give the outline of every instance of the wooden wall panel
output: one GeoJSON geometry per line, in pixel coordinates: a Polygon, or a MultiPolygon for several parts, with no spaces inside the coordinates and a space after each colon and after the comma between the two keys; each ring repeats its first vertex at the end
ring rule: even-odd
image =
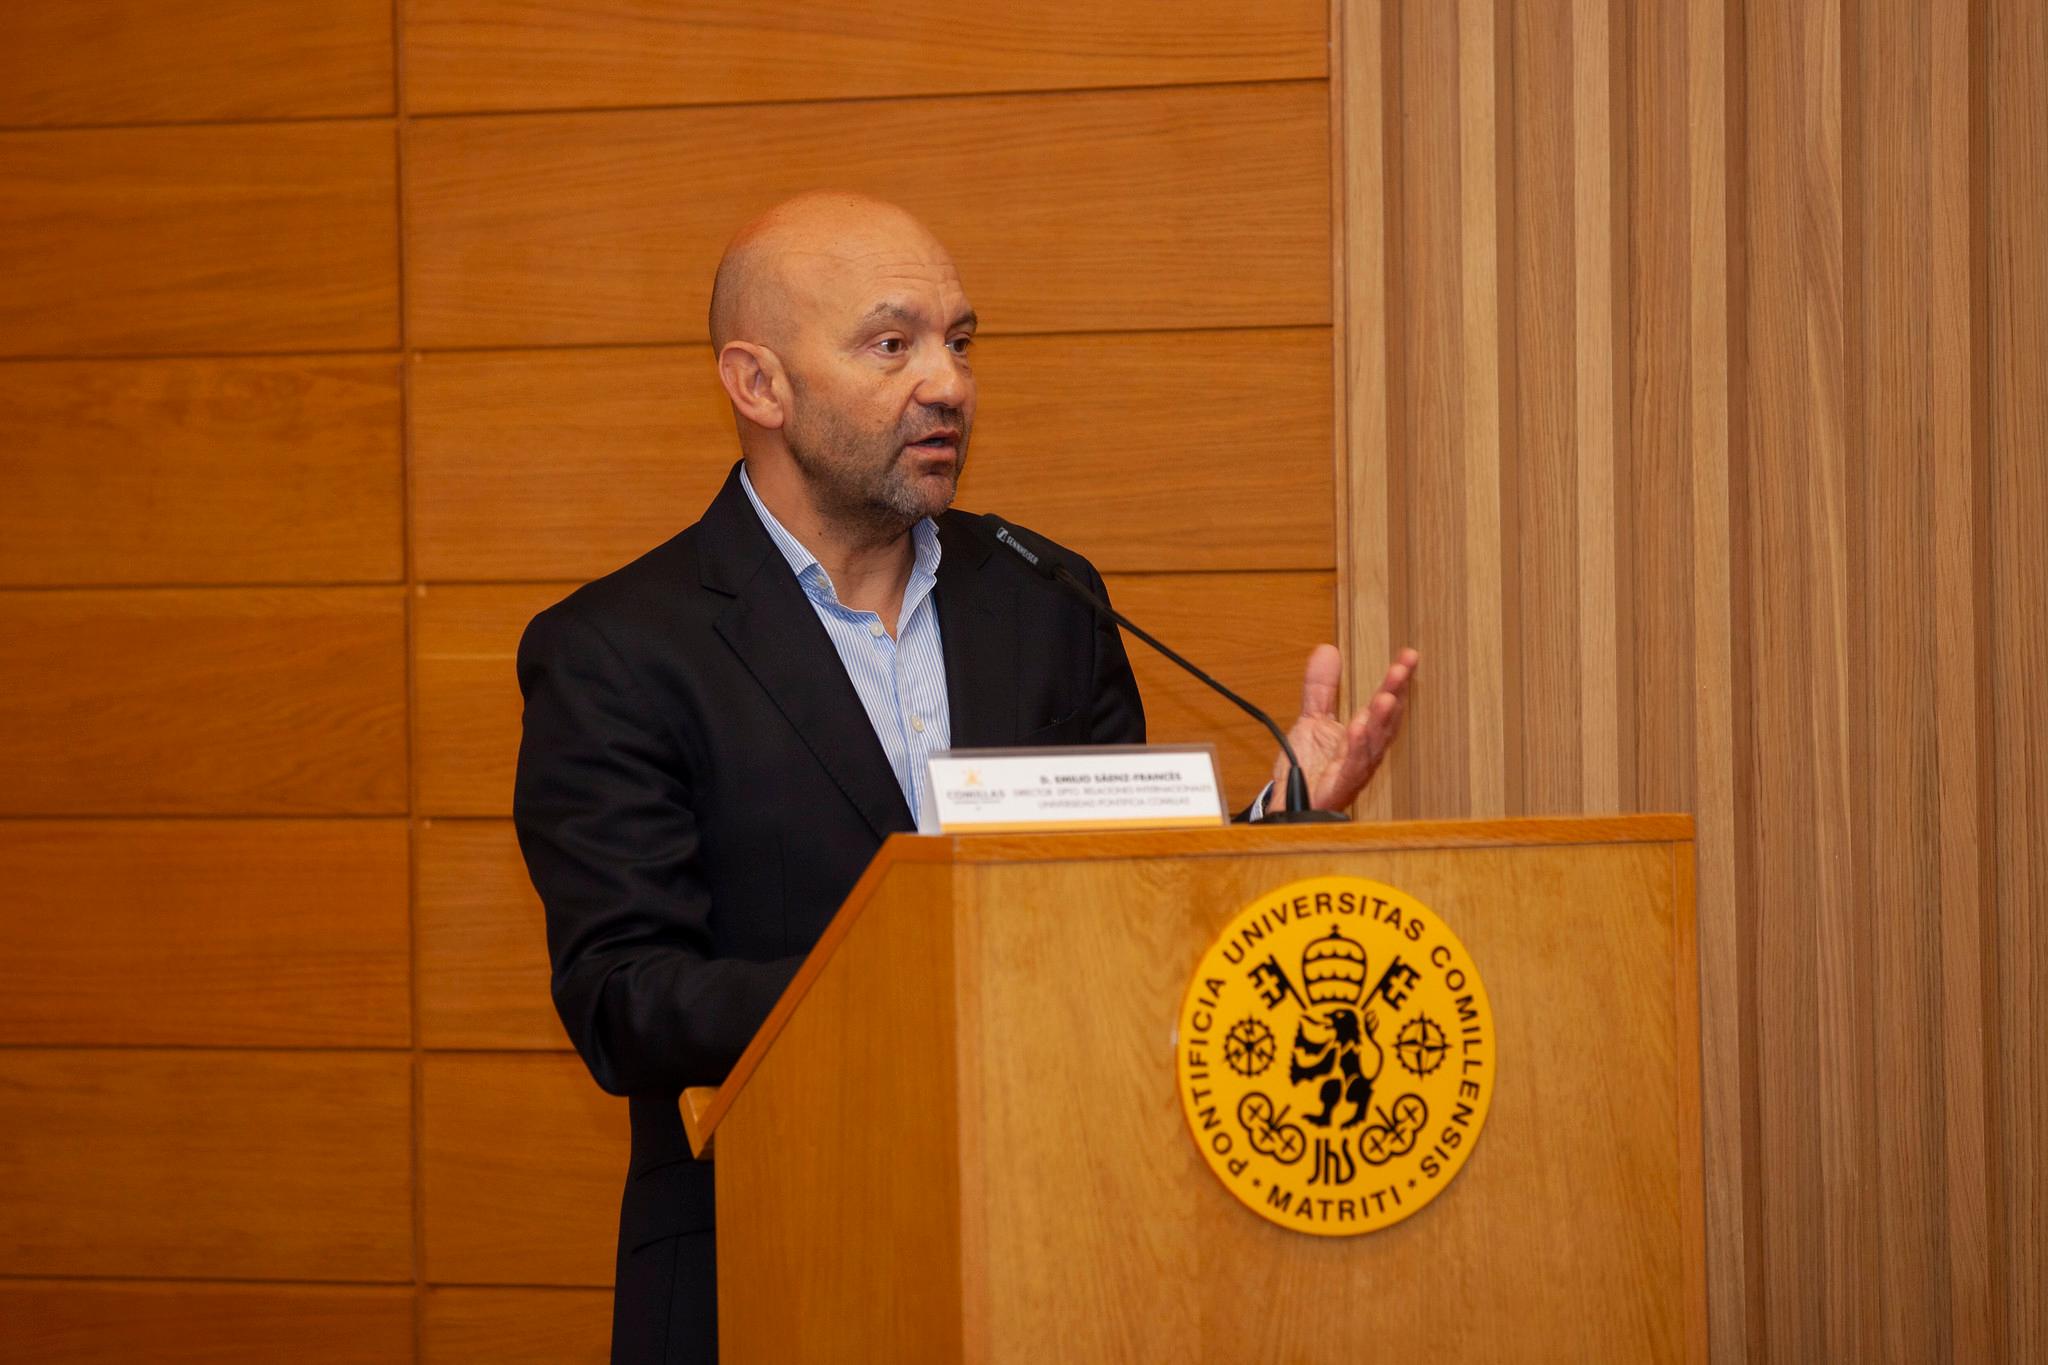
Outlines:
{"type": "Polygon", "coordinates": [[[424,1063],[421,1163],[425,1278],[435,1283],[610,1286],[616,1249],[617,1213],[628,1157],[626,1103],[600,1091],[574,1055],[432,1055],[424,1063]]]}
{"type": "Polygon", "coordinates": [[[436,1048],[567,1049],[570,1045],[551,1003],[549,963],[542,906],[526,873],[513,828],[508,820],[427,820],[417,834],[418,1013],[421,1044],[436,1048]]]}
{"type": "Polygon", "coordinates": [[[407,833],[401,821],[70,821],[0,820],[0,886],[6,887],[9,913],[0,936],[0,1043],[139,1046],[404,1047],[410,1043],[407,833]]]}
{"type": "MultiPolygon", "coordinates": [[[[532,615],[568,593],[571,584],[421,587],[415,639],[417,809],[430,815],[509,815],[521,707],[513,667],[518,638],[532,615]]],[[[1108,582],[1120,610],[1276,715],[1283,727],[1299,712],[1301,673],[1311,647],[1334,636],[1334,582],[1322,573],[1112,575],[1108,582]]],[[[1150,734],[1161,741],[1213,738],[1232,800],[1246,800],[1265,782],[1273,755],[1270,738],[1220,698],[1134,640],[1127,640],[1146,703],[1150,734]]]]}
{"type": "Polygon", "coordinates": [[[1342,28],[1347,524],[1349,584],[1387,600],[1346,603],[1353,636],[1421,636],[1426,658],[1390,808],[1401,814],[1476,812],[1502,738],[1511,810],[1690,807],[1698,818],[1711,1353],[1716,1362],[1833,1359],[2029,1360],[2041,1353],[2039,1148],[2038,1009],[2043,978],[2034,867],[2048,843],[2025,705],[2048,674],[2044,568],[2023,529],[2048,517],[2040,448],[2047,374],[2048,30],[2037,7],[1993,1],[1663,5],[1379,2],[1354,9],[1342,28]],[[1505,734],[1484,707],[1493,593],[1503,598],[1505,734]],[[1478,365],[1491,324],[1507,339],[1496,377],[1478,365]],[[1470,283],[1498,277],[1495,314],[1470,283]]]}
{"type": "Polygon", "coordinates": [[[175,1051],[0,1050],[0,1181],[11,1193],[0,1207],[0,1275],[403,1281],[412,1278],[411,1082],[409,1060],[396,1054],[175,1051]]]}
{"type": "Polygon", "coordinates": [[[422,1299],[422,1360],[425,1365],[604,1365],[608,1361],[612,1305],[610,1291],[565,1289],[437,1289],[429,1290],[422,1299]]]}
{"type": "Polygon", "coordinates": [[[574,589],[572,583],[495,586],[428,585],[417,588],[414,643],[415,811],[428,815],[509,815],[520,725],[521,701],[514,667],[519,640],[530,618],[574,589]]]}
{"type": "Polygon", "coordinates": [[[1872,1192],[1858,1168],[1859,1080],[1870,1068],[1869,980],[1842,930],[1868,919],[1854,814],[1852,685],[1866,661],[1849,619],[1852,537],[1861,540],[1860,505],[1849,505],[1844,333],[1843,111],[1841,98],[1814,100],[1808,90],[1841,88],[1840,8],[1829,4],[1794,9],[1752,8],[1745,31],[1747,119],[1760,134],[1748,146],[1747,263],[1750,285],[1745,343],[1754,361],[1744,421],[1752,452],[1748,542],[1753,553],[1748,600],[1738,605],[1738,628],[1751,637],[1756,673],[1749,699],[1758,753],[1789,756],[1753,794],[1749,874],[1756,899],[1768,896],[1773,913],[1757,915],[1755,999],[1772,1005],[1755,1011],[1759,1073],[1771,1077],[1810,1077],[1808,1085],[1765,1084],[1757,1108],[1765,1345],[1774,1361],[1863,1355],[1850,1299],[1856,1286],[1830,1271],[1858,1260],[1856,1212],[1872,1192]]]}
{"type": "Polygon", "coordinates": [[[11,722],[0,734],[0,814],[392,814],[404,810],[404,607],[396,589],[302,590],[25,591],[0,594],[0,694],[10,698],[11,722]]]}
{"type": "Polygon", "coordinates": [[[391,10],[386,0],[305,0],[283,7],[266,0],[155,0],[143,6],[128,0],[13,0],[0,11],[0,125],[78,125],[219,119],[299,118],[389,113],[393,101],[391,10]]]}
{"type": "Polygon", "coordinates": [[[414,1359],[413,1295],[410,1289],[148,1282],[96,1283],[81,1281],[0,1280],[0,1354],[15,1365],[210,1365],[289,1360],[296,1365],[394,1365],[414,1359]]]}
{"type": "Polygon", "coordinates": [[[787,0],[752,5],[725,0],[681,8],[655,0],[602,4],[587,0],[553,6],[544,25],[515,0],[419,0],[406,13],[408,105],[413,112],[716,104],[1133,86],[1324,77],[1324,6],[1311,0],[1285,0],[1254,10],[1222,0],[1194,0],[1168,7],[1138,6],[1109,15],[1082,0],[1049,0],[977,14],[967,23],[956,10],[930,0],[909,4],[855,0],[824,6],[787,0]]]}
{"type": "MultiPolygon", "coordinates": [[[[1124,336],[990,337],[976,347],[981,399],[960,506],[996,509],[1085,552],[1104,570],[1331,568],[1331,451],[1316,434],[1329,412],[1328,334],[1320,329],[1124,336]]],[[[427,581],[596,577],[696,520],[738,456],[731,412],[704,347],[520,353],[430,354],[417,357],[411,384],[417,572],[427,581]]]]}
{"type": "Polygon", "coordinates": [[[380,123],[303,123],[0,133],[0,261],[7,262],[8,289],[0,295],[0,355],[38,356],[355,349],[395,346],[397,339],[397,254],[393,231],[396,161],[393,130],[380,123]]]}
{"type": "Polygon", "coordinates": [[[399,367],[391,358],[300,359],[37,362],[0,365],[0,482],[9,492],[0,509],[0,583],[23,585],[395,581],[404,576],[399,367]]]}
{"type": "Polygon", "coordinates": [[[713,267],[735,224],[786,195],[824,182],[879,193],[919,211],[965,266],[966,284],[987,326],[1025,332],[1326,324],[1329,199],[1326,89],[1318,82],[1107,93],[422,121],[406,129],[408,339],[423,347],[702,340],[713,267]]]}
{"type": "Polygon", "coordinates": [[[2048,1358],[2048,1166],[2048,929],[2048,739],[2041,724],[2048,687],[2048,521],[2048,12],[2026,0],[1996,0],[1988,6],[1988,183],[1983,186],[1988,244],[1988,395],[1991,543],[1988,569],[1994,742],[1989,751],[1997,867],[1991,941],[1996,1003],[1991,1032],[1999,1063],[1993,1086],[1995,1152],[2002,1195],[1988,1229],[1997,1281],[2000,1339],[2012,1363],[2048,1358]]]}

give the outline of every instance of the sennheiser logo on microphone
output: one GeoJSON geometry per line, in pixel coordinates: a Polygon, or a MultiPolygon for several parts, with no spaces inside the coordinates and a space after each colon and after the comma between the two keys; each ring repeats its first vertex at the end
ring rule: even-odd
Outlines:
{"type": "Polygon", "coordinates": [[[1035,566],[1039,564],[1040,560],[1038,556],[1013,537],[1006,527],[998,526],[995,531],[997,538],[1015,551],[1029,562],[1035,566]]]}

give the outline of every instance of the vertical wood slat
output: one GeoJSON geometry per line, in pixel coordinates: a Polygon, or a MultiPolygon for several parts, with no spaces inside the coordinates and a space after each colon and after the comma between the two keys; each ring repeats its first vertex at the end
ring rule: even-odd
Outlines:
{"type": "Polygon", "coordinates": [[[1693,524],[1690,595],[1694,689],[1693,799],[1696,824],[1696,907],[1700,953],[1709,1346],[1718,1365],[1743,1359],[1747,1342],[1751,1226],[1746,1218],[1744,1105],[1751,1059],[1743,1044],[1745,987],[1738,919],[1737,722],[1733,565],[1741,557],[1731,502],[1731,301],[1739,298],[1739,281],[1730,272],[1731,170],[1727,12],[1720,0],[1690,0],[1684,18],[1687,187],[1687,342],[1692,363],[1687,429],[1691,460],[1688,494],[1693,524]]]}
{"type": "Polygon", "coordinates": [[[1584,770],[1579,555],[1576,541],[1579,495],[1576,367],[1579,363],[1575,300],[1581,263],[1574,235],[1574,185],[1583,168],[1575,164],[1572,11],[1568,6],[1517,0],[1512,30],[1513,270],[1511,288],[1514,330],[1513,536],[1514,662],[1509,681],[1514,721],[1514,808],[1534,814],[1581,810],[1584,770]]]}
{"type": "MultiPolygon", "coordinates": [[[[1339,360],[1338,486],[1347,503],[1340,524],[1340,633],[1346,648],[1348,705],[1360,704],[1359,690],[1370,685],[1359,672],[1397,649],[1391,610],[1390,530],[1401,515],[1389,475],[1387,354],[1389,297],[1386,203],[1389,191],[1385,146],[1389,93],[1383,32],[1388,17],[1380,0],[1332,0],[1331,24],[1339,55],[1330,72],[1340,111],[1334,120],[1339,230],[1335,237],[1336,281],[1334,351],[1339,360]]],[[[1357,819],[1392,819],[1407,747],[1397,744],[1353,811],[1357,819]]]]}
{"type": "Polygon", "coordinates": [[[1463,411],[1458,425],[1464,496],[1465,688],[1467,704],[1467,815],[1481,818],[1506,814],[1501,508],[1501,356],[1497,136],[1499,54],[1493,0],[1468,0],[1458,6],[1458,184],[1460,331],[1462,350],[1458,379],[1463,411]]]}
{"type": "Polygon", "coordinates": [[[1616,532],[1617,406],[1616,321],[1618,261],[1615,230],[1612,19],[1611,0],[1574,0],[1571,17],[1571,159],[1574,314],[1573,426],[1576,437],[1577,618],[1581,688],[1577,698],[1580,810],[1597,813],[1622,809],[1619,735],[1622,699],[1616,532]]]}
{"type": "Polygon", "coordinates": [[[2003,1189],[2002,1226],[1993,1225],[1993,1265],[2003,1270],[2002,1342],[2011,1363],[2048,1358],[2048,1299],[2038,1289],[2048,1278],[2048,1156],[2041,1139],[2048,1127],[2048,849],[2048,741],[2040,722],[2048,675],[2048,551],[2041,532],[2048,519],[2048,277],[2048,13],[2031,0],[1992,0],[1988,14],[1988,135],[1989,381],[1993,739],[1991,754],[1996,861],[1996,992],[2000,1065],[1993,1106],[2003,1189]]]}
{"type": "MultiPolygon", "coordinates": [[[[1940,681],[1929,698],[1918,664],[1935,653],[1936,620],[1959,606],[1968,622],[1969,582],[1961,603],[1941,600],[1927,508],[1933,504],[1934,299],[1927,283],[1941,268],[1929,255],[1933,214],[1929,44],[1924,6],[1866,4],[1844,31],[1845,215],[1849,230],[1846,352],[1862,553],[1852,572],[1864,657],[1860,678],[1859,836],[1870,887],[1885,889],[1859,908],[1870,1017],[1888,1022],[1871,1030],[1869,1074],[1860,1082],[1863,1206],[1857,1217],[1857,1263],[1875,1272],[1841,1312],[1855,1334],[1837,1348],[1901,1359],[1936,1359],[1947,1355],[1945,1294],[1879,1294],[1875,1284],[1944,1284],[1947,1260],[1942,1143],[1946,1102],[1940,1032],[1940,973],[1925,969],[1940,958],[1939,925],[1922,907],[1940,904],[1938,750],[1951,738],[1920,718],[1944,707],[1940,681]],[[1876,1122],[1879,1094],[1889,1113],[1881,1129],[1876,1122]]],[[[1950,664],[1969,694],[1973,670],[1967,650],[1950,664]]]]}
{"type": "Polygon", "coordinates": [[[1982,211],[1988,166],[1985,84],[1984,4],[1937,6],[1929,15],[1930,339],[1934,646],[1946,666],[1935,672],[1937,857],[1940,915],[1937,1037],[1941,1047],[1943,1218],[1950,1302],[1945,1336],[1952,1359],[1998,1359],[2000,1274],[1995,1268],[1998,1188],[1997,1171],[1996,852],[1993,812],[1989,434],[1988,218],[1982,211]],[[1960,70],[1967,80],[1942,78],[1960,70]]]}
{"type": "Polygon", "coordinates": [[[1400,553],[1407,563],[1396,605],[1396,630],[1434,661],[1418,679],[1416,713],[1441,715],[1444,721],[1412,726],[1405,735],[1410,786],[1396,797],[1413,810],[1458,816],[1470,808],[1470,756],[1463,737],[1469,687],[1462,465],[1463,296],[1461,282],[1459,81],[1445,78],[1459,65],[1458,12],[1450,5],[1403,3],[1394,10],[1397,76],[1398,188],[1390,204],[1395,243],[1391,272],[1403,281],[1390,342],[1391,451],[1404,519],[1400,553]]]}

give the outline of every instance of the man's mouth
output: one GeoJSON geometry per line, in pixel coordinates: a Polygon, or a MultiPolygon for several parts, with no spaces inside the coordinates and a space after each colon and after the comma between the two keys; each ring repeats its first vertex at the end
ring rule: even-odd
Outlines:
{"type": "Polygon", "coordinates": [[[906,448],[937,452],[956,453],[959,445],[959,434],[955,429],[943,428],[929,433],[915,441],[908,443],[906,448]]]}

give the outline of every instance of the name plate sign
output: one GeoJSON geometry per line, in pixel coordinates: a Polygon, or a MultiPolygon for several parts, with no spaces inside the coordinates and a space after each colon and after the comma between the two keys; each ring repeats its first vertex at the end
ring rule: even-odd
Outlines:
{"type": "Polygon", "coordinates": [[[920,813],[920,833],[1159,829],[1216,826],[1228,823],[1211,744],[1182,746],[1113,746],[945,751],[928,759],[925,811],[920,813]]]}

